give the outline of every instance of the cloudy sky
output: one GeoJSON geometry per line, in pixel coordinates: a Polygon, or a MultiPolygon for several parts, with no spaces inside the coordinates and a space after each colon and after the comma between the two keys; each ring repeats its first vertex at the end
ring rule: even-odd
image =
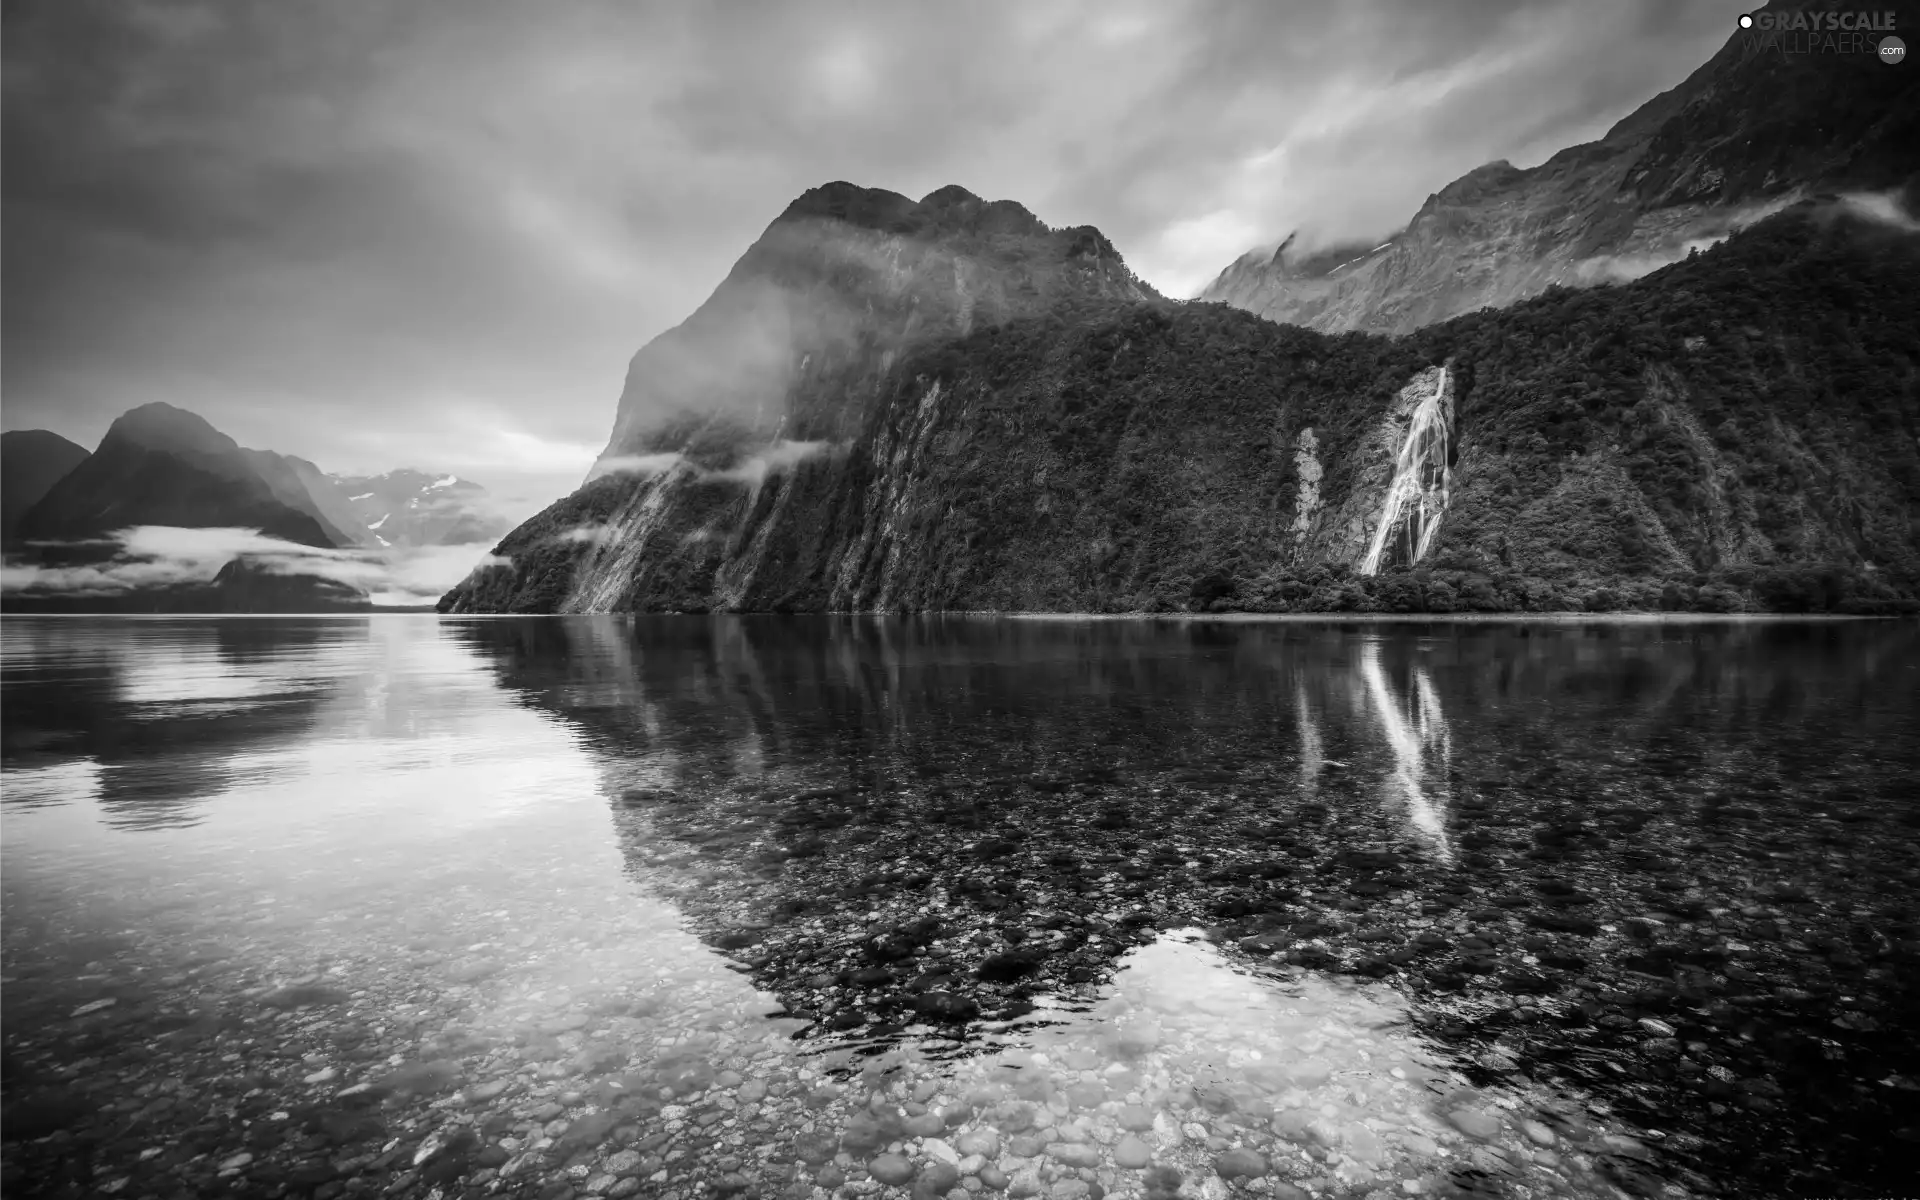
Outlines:
{"type": "Polygon", "coordinates": [[[0,405],[6,429],[47,427],[91,447],[119,411],[155,399],[194,409],[245,444],[306,456],[330,471],[453,470],[487,485],[523,513],[571,489],[606,440],[628,357],[699,304],[769,221],[800,191],[837,178],[919,196],[947,183],[1023,203],[1051,225],[1096,224],[1149,282],[1187,296],[1241,252],[1298,228],[1322,239],[1390,232],[1450,178],[1498,157],[1526,167],[1605,128],[1708,58],[1732,33],[1741,0],[1008,0],[734,3],[723,0],[273,0],[269,3],[7,0],[4,10],[4,345],[0,405]]]}

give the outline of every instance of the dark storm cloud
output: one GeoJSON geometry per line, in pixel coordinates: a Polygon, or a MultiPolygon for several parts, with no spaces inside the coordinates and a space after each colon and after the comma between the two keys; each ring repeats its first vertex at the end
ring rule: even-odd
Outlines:
{"type": "Polygon", "coordinates": [[[461,472],[533,505],[567,490],[604,442],[627,358],[646,339],[688,315],[793,195],[838,178],[918,195],[948,183],[1025,203],[1051,224],[1098,224],[1145,277],[1175,294],[1190,293],[1240,252],[1299,228],[1316,241],[1390,232],[1448,180],[1494,157],[1526,165],[1604,128],[1706,59],[1726,38],[1741,4],[1554,0],[1374,0],[1334,5],[1212,0],[1010,0],[1006,3],[661,4],[296,0],[270,4],[45,0],[5,8],[4,116],[5,420],[9,428],[45,426],[91,445],[118,411],[154,399],[194,408],[244,443],[306,455],[332,471],[412,465],[461,472]]]}

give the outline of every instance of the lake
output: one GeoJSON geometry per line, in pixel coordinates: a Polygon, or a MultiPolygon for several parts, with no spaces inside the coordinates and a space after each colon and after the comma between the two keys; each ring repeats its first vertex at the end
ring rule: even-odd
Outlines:
{"type": "Polygon", "coordinates": [[[1871,1196],[1908,1192],[1920,1150],[1920,624],[1889,621],[1638,620],[1418,621],[742,617],[458,618],[399,615],[344,618],[7,618],[1,664],[6,1195],[124,1196],[922,1197],[1871,1196]]]}

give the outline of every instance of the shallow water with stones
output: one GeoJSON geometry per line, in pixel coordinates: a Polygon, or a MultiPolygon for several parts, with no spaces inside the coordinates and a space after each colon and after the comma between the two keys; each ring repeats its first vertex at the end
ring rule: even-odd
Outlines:
{"type": "Polygon", "coordinates": [[[4,1190],[8,1196],[905,1196],[1724,1196],[1897,1194],[1920,1153],[1915,902],[1920,876],[1920,628],[1903,622],[1656,621],[1410,622],[645,617],[469,620],[405,616],[331,619],[8,619],[0,665],[4,847],[4,1190]]]}

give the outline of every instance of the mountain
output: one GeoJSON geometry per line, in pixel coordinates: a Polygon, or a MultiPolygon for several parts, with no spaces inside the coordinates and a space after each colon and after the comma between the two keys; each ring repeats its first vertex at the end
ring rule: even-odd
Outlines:
{"type": "Polygon", "coordinates": [[[357,528],[364,530],[364,542],[384,546],[462,545],[492,540],[507,532],[508,525],[493,511],[484,487],[450,474],[434,475],[411,469],[402,469],[376,476],[329,475],[322,478],[330,494],[337,496],[357,528]]]}
{"type": "Polygon", "coordinates": [[[872,372],[865,416],[845,440],[776,444],[722,466],[672,453],[596,479],[514,531],[495,550],[511,564],[484,566],[442,600],[441,611],[1489,611],[1642,608],[1896,611],[1920,592],[1920,470],[1920,238],[1811,200],[1635,283],[1584,290],[1557,289],[1507,310],[1479,312],[1400,338],[1315,333],[1216,304],[1174,305],[1087,289],[1034,313],[923,341],[872,372]]]}
{"type": "Polygon", "coordinates": [[[55,483],[18,521],[18,537],[64,542],[84,542],[132,525],[254,528],[267,536],[319,548],[339,545],[311,504],[290,503],[259,471],[257,458],[195,414],[157,401],[131,410],[115,421],[94,453],[55,483]]]}
{"type": "Polygon", "coordinates": [[[358,588],[301,571],[301,552],[251,549],[193,550],[193,542],[178,550],[137,549],[115,534],[136,526],[256,530],[267,538],[323,550],[355,544],[350,530],[339,527],[308,481],[324,479],[312,463],[264,451],[244,449],[199,416],[162,402],[129,410],[112,424],[96,451],[61,476],[19,519],[3,604],[9,612],[312,612],[369,610],[369,596],[358,588]]]}
{"type": "Polygon", "coordinates": [[[314,518],[335,546],[370,545],[375,541],[343,492],[311,461],[264,450],[244,449],[240,452],[252,468],[268,485],[277,500],[314,518]]]}
{"type": "MultiPolygon", "coordinates": [[[[1720,52],[1676,87],[1647,102],[1597,141],[1563,150],[1536,168],[1519,169],[1502,160],[1478,168],[1431,195],[1403,230],[1364,243],[1301,254],[1293,236],[1277,250],[1251,252],[1226,268],[1198,297],[1326,332],[1402,333],[1487,306],[1505,306],[1559,283],[1574,286],[1636,277],[1801,199],[1822,193],[1906,191],[1910,209],[1920,212],[1920,73],[1880,64],[1873,54],[1782,53],[1781,35],[1758,28],[1736,31],[1720,52]]],[[[1852,12],[1841,0],[1774,2],[1761,9],[1783,21],[1802,11],[1852,12]]],[[[1920,8],[1909,1],[1875,6],[1908,27],[1920,8]]]]}
{"type": "MultiPolygon", "coordinates": [[[[1105,302],[1168,303],[1131,273],[1109,241],[1092,227],[1050,228],[1016,202],[988,202],[957,186],[942,187],[917,202],[891,192],[835,182],[808,191],[782,211],[689,320],[651,340],[631,361],[609,443],[582,488],[522,526],[500,543],[524,548],[519,571],[534,582],[515,602],[538,610],[619,608],[650,587],[641,577],[667,578],[704,569],[642,536],[600,536],[607,521],[636,532],[665,513],[664,525],[699,531],[708,501],[725,505],[740,486],[806,460],[843,453],[889,400],[902,358],[925,347],[1072,305],[1105,302]],[[576,572],[574,560],[590,550],[594,565],[576,572]]],[[[706,553],[695,541],[684,546],[696,561],[706,553]]]]}
{"type": "Polygon", "coordinates": [[[895,193],[835,181],[799,196],[763,233],[706,302],[682,324],[648,343],[631,361],[612,433],[593,478],[632,459],[676,453],[704,466],[723,469],[780,439],[795,442],[843,440],[858,434],[896,357],[915,346],[1044,310],[1077,295],[1157,300],[1157,293],[1132,275],[1107,239],[1089,227],[1052,230],[1016,202],[987,202],[958,186],[942,187],[917,203],[895,193]]]}
{"type": "Polygon", "coordinates": [[[84,448],[52,432],[43,430],[23,430],[0,433],[0,542],[12,543],[16,525],[25,512],[41,499],[57,482],[87,459],[88,453],[84,448]]]}

